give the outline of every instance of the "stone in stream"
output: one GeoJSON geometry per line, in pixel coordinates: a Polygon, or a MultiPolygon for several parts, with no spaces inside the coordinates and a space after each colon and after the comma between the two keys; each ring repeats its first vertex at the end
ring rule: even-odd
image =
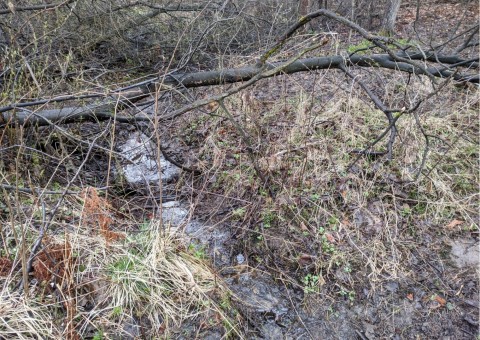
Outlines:
{"type": "Polygon", "coordinates": [[[178,201],[171,201],[162,204],[162,219],[164,224],[168,224],[170,227],[177,228],[187,221],[189,214],[188,210],[181,206],[181,203],[178,201]]]}

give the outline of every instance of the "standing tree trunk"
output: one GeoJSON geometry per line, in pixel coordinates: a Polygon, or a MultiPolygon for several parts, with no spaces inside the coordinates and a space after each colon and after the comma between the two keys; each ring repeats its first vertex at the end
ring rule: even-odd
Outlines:
{"type": "Polygon", "coordinates": [[[402,0],[388,0],[387,5],[386,11],[384,17],[382,27],[382,29],[385,34],[389,36],[393,35],[395,32],[395,24],[398,12],[400,7],[401,1],[402,0]]]}
{"type": "MultiPolygon", "coordinates": [[[[300,0],[299,3],[299,8],[298,8],[300,16],[304,16],[319,9],[323,8],[327,9],[327,0],[300,0]]],[[[319,30],[321,25],[319,24],[318,19],[316,20],[311,21],[304,27],[308,30],[313,31],[319,30]]]]}

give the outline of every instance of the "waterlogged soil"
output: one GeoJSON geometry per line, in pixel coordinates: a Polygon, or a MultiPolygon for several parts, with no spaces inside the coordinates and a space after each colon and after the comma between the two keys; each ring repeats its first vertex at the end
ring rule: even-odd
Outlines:
{"type": "MultiPolygon", "coordinates": [[[[171,231],[185,235],[190,246],[205,252],[213,268],[231,291],[228,309],[231,317],[238,319],[242,328],[238,331],[249,339],[456,339],[475,339],[478,335],[478,291],[476,271],[479,264],[478,235],[472,234],[470,238],[449,239],[435,238],[426,233],[411,247],[410,256],[405,258],[412,270],[409,274],[389,275],[387,268],[384,275],[395,279],[379,281],[379,285],[360,284],[356,284],[354,292],[342,291],[342,282],[346,283],[356,281],[355,276],[368,277],[369,263],[355,273],[338,270],[329,273],[310,284],[305,283],[305,269],[300,264],[295,277],[290,268],[272,268],[259,264],[259,258],[273,256],[268,248],[256,247],[254,253],[245,247],[245,241],[240,237],[243,227],[232,222],[222,222],[222,211],[214,219],[205,211],[196,211],[192,216],[188,196],[183,199],[162,203],[162,219],[171,231]]],[[[165,183],[165,191],[178,189],[173,182],[181,171],[162,158],[162,171],[154,173],[155,154],[153,146],[144,135],[134,132],[119,147],[128,155],[135,154],[122,171],[133,187],[151,179],[157,180],[160,172],[165,183]],[[145,165],[149,170],[138,170],[145,165]]],[[[225,334],[225,329],[219,325],[205,326],[204,315],[178,327],[175,337],[179,339],[221,339],[225,334]]],[[[376,229],[375,211],[354,211],[354,224],[366,231],[376,229]]],[[[209,202],[202,204],[203,208],[219,204],[214,197],[209,202]]],[[[288,238],[286,234],[277,236],[288,238]]]]}

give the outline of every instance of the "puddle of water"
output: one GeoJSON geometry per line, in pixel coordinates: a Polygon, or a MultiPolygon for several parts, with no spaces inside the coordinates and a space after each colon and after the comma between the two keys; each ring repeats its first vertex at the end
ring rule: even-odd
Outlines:
{"type": "Polygon", "coordinates": [[[156,155],[156,147],[152,141],[144,134],[138,131],[131,134],[127,140],[119,146],[120,152],[127,159],[123,161],[122,168],[125,178],[129,183],[134,184],[159,181],[161,177],[163,181],[168,182],[173,180],[179,173],[179,168],[169,162],[161,154],[160,157],[161,171],[158,171],[156,155]]]}

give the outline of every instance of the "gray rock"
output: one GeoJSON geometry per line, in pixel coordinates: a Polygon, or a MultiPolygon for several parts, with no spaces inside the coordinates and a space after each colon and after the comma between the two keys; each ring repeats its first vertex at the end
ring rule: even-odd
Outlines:
{"type": "Polygon", "coordinates": [[[459,268],[472,267],[478,267],[480,263],[480,252],[479,245],[476,241],[462,240],[454,240],[450,242],[451,248],[450,256],[455,265],[459,268]]]}
{"type": "Polygon", "coordinates": [[[244,254],[238,254],[236,257],[237,264],[241,264],[244,263],[245,259],[246,258],[242,255],[244,254]]]}
{"type": "Polygon", "coordinates": [[[283,336],[282,330],[279,326],[272,322],[271,322],[264,324],[261,330],[262,335],[264,339],[265,339],[277,340],[285,338],[283,336]]]}
{"type": "Polygon", "coordinates": [[[386,283],[385,288],[392,293],[396,293],[397,292],[399,288],[399,284],[397,282],[393,281],[390,281],[386,283]]]}

